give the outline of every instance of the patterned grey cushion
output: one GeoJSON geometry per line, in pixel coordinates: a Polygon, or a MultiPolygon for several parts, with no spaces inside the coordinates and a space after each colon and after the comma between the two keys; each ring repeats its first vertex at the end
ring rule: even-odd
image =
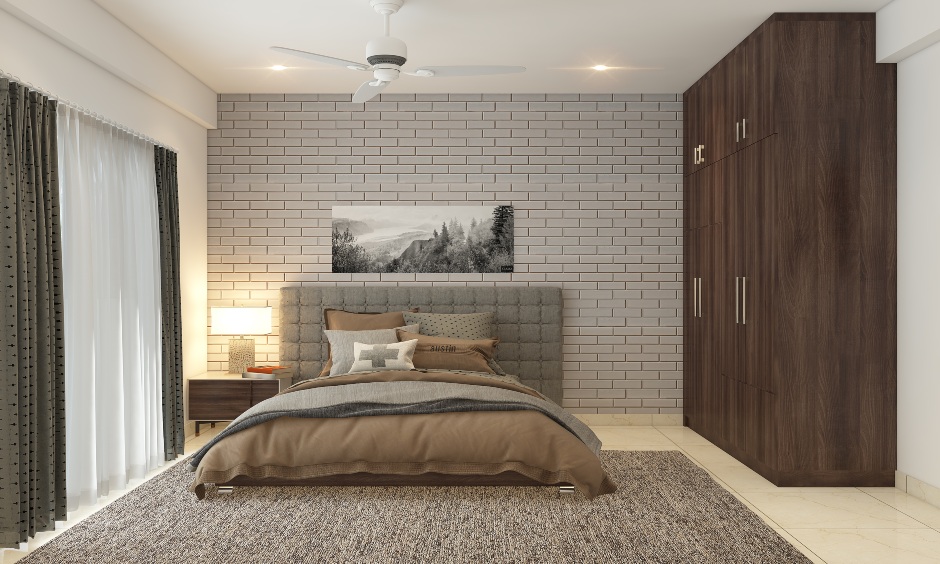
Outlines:
{"type": "MultiPolygon", "coordinates": [[[[412,324],[416,323],[420,324],[420,334],[458,339],[476,340],[494,338],[496,334],[494,327],[495,312],[461,314],[417,313],[406,312],[404,315],[406,323],[412,324]]],[[[488,362],[489,366],[497,375],[508,375],[492,357],[488,362]]]]}
{"type": "Polygon", "coordinates": [[[417,339],[391,344],[377,344],[369,345],[358,342],[354,343],[354,361],[349,372],[358,372],[378,370],[411,370],[415,368],[413,358],[418,341],[417,339]]]}
{"type": "Polygon", "coordinates": [[[420,324],[420,334],[431,336],[439,336],[451,338],[474,340],[495,338],[495,332],[493,326],[495,319],[495,312],[461,314],[415,313],[406,312],[404,316],[406,324],[420,324]]]}
{"type": "MultiPolygon", "coordinates": [[[[355,361],[354,350],[355,343],[372,344],[392,344],[398,342],[396,329],[380,329],[378,330],[356,331],[326,330],[322,332],[327,336],[332,352],[333,363],[330,371],[331,376],[348,373],[355,361]]],[[[400,328],[410,332],[416,332],[420,329],[418,325],[408,325],[400,328]]]]}
{"type": "Polygon", "coordinates": [[[318,285],[287,287],[281,289],[279,325],[280,363],[295,368],[298,379],[315,377],[329,354],[328,342],[323,332],[323,307],[359,312],[372,311],[403,311],[418,306],[422,312],[439,313],[468,313],[495,312],[495,335],[500,341],[497,359],[507,373],[518,375],[521,382],[540,391],[560,405],[562,398],[562,291],[559,287],[539,286],[332,286],[318,285]]]}

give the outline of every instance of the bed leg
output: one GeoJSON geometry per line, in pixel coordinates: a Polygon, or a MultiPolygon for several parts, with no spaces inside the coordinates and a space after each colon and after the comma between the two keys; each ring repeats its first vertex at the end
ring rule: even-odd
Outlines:
{"type": "Polygon", "coordinates": [[[218,486],[217,490],[219,495],[225,495],[232,494],[234,490],[234,486],[218,486]]]}
{"type": "Polygon", "coordinates": [[[559,494],[571,494],[575,493],[575,487],[573,486],[559,486],[559,494]]]}

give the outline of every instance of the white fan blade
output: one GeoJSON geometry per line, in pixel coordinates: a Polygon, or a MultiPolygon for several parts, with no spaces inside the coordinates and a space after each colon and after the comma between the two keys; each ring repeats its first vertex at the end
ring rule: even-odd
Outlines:
{"type": "Polygon", "coordinates": [[[352,101],[354,103],[361,103],[369,101],[379,94],[390,82],[376,81],[368,81],[362,84],[353,96],[352,101]]]}
{"type": "Polygon", "coordinates": [[[369,65],[327,56],[308,52],[284,47],[272,46],[271,49],[275,51],[324,63],[348,68],[352,70],[370,70],[371,66],[369,65]]]}
{"type": "Polygon", "coordinates": [[[422,77],[447,77],[470,76],[505,74],[520,73],[525,72],[527,68],[520,66],[427,66],[416,69],[415,71],[406,73],[410,75],[422,77]]]}

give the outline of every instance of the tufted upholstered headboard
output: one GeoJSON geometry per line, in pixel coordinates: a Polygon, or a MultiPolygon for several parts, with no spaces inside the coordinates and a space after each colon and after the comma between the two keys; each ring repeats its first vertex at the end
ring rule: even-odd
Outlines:
{"type": "Polygon", "coordinates": [[[558,404],[562,402],[562,295],[560,287],[491,287],[407,286],[306,286],[281,288],[280,309],[280,363],[296,368],[300,380],[315,377],[328,357],[328,344],[323,332],[323,308],[331,308],[362,312],[404,311],[414,306],[427,313],[466,313],[491,311],[496,313],[496,335],[500,340],[496,359],[506,372],[518,376],[522,383],[538,390],[558,404]]]}

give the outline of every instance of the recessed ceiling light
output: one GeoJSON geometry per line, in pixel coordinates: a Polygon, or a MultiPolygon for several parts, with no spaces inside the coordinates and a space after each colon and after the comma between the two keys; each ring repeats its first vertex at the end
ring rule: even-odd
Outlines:
{"type": "Polygon", "coordinates": [[[270,67],[271,70],[280,71],[286,70],[287,68],[286,66],[280,65],[274,65],[270,67]]]}
{"type": "Polygon", "coordinates": [[[601,71],[605,71],[611,68],[605,65],[596,65],[590,68],[594,69],[592,70],[601,71]]]}

